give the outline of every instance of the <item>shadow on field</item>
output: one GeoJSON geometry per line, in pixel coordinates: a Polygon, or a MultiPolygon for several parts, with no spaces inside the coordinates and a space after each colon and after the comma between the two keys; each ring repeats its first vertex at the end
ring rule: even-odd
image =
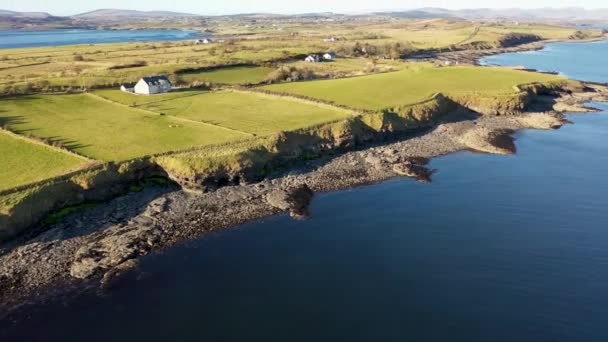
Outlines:
{"type": "Polygon", "coordinates": [[[50,136],[52,137],[39,138],[42,140],[46,143],[50,145],[57,146],[73,151],[77,149],[85,148],[93,146],[91,144],[87,144],[87,145],[79,143],[78,141],[65,139],[59,136],[50,136]]]}
{"type": "Polygon", "coordinates": [[[26,122],[23,116],[3,116],[3,112],[4,113],[8,112],[4,110],[0,110],[0,127],[3,128],[7,128],[11,126],[11,125],[15,125],[22,124],[26,122]]]}

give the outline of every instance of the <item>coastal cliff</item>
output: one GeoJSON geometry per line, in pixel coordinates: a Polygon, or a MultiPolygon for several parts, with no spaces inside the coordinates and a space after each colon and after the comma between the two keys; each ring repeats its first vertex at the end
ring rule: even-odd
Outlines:
{"type": "Polygon", "coordinates": [[[144,179],[149,175],[163,174],[181,182],[199,191],[180,191],[173,185],[147,187],[138,192],[130,192],[95,208],[74,213],[61,222],[48,225],[23,226],[30,235],[23,233],[0,249],[0,306],[18,302],[25,296],[46,286],[68,286],[78,279],[100,280],[102,289],[109,288],[121,274],[136,266],[139,257],[199,236],[204,233],[230,227],[241,223],[286,211],[299,218],[308,216],[307,206],[315,192],[336,190],[382,181],[396,176],[413,177],[422,182],[431,182],[433,171],[425,166],[429,158],[467,149],[488,153],[509,154],[516,152],[511,135],[517,129],[555,129],[568,122],[556,111],[594,111],[581,105],[584,101],[608,101],[608,88],[591,84],[580,93],[563,88],[560,97],[542,95],[536,91],[536,100],[528,104],[528,110],[545,112],[528,112],[509,115],[483,115],[466,109],[444,96],[435,96],[433,101],[425,102],[415,110],[395,109],[323,125],[296,133],[290,132],[256,139],[257,143],[245,142],[223,155],[205,154],[195,151],[159,156],[120,166],[103,167],[88,175],[77,175],[21,193],[23,197],[15,202],[13,209],[25,213],[40,204],[38,214],[61,202],[46,203],[41,196],[56,196],[55,191],[63,186],[74,192],[74,203],[87,198],[112,195],[112,191],[96,191],[98,187],[117,191],[129,188],[129,181],[112,183],[122,175],[133,181],[144,179]],[[260,177],[259,181],[237,179],[250,173],[260,177]]]}
{"type": "Polygon", "coordinates": [[[555,83],[520,85],[510,94],[495,96],[475,94],[436,94],[425,101],[362,114],[349,118],[292,131],[282,132],[232,143],[142,158],[120,163],[105,163],[83,171],[0,193],[0,241],[9,239],[25,232],[28,228],[44,219],[53,213],[85,203],[104,201],[129,191],[130,186],[139,184],[149,177],[168,177],[188,191],[212,191],[227,185],[247,184],[260,181],[269,175],[296,163],[363,147],[369,144],[376,144],[430,129],[443,120],[458,120],[471,115],[512,115],[524,111],[541,96],[557,96],[583,90],[583,86],[578,82],[564,81],[555,83]]]}

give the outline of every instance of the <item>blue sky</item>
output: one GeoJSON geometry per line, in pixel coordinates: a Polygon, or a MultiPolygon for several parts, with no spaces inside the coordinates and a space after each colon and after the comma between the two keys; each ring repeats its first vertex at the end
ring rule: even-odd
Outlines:
{"type": "Polygon", "coordinates": [[[101,8],[115,8],[145,10],[165,10],[205,14],[245,13],[251,12],[296,13],[328,11],[351,13],[373,10],[398,10],[425,7],[440,7],[453,9],[486,7],[499,8],[515,8],[565,7],[572,6],[594,8],[608,7],[608,3],[603,0],[485,0],[480,4],[480,0],[343,0],[179,0],[62,0],[0,0],[0,9],[23,11],[43,11],[58,15],[74,14],[101,8]]]}

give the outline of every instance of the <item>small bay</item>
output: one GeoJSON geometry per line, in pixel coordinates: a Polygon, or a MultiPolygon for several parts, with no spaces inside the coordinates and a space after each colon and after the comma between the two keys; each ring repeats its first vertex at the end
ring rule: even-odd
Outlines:
{"type": "Polygon", "coordinates": [[[174,29],[160,30],[96,30],[74,29],[58,29],[56,30],[0,30],[0,48],[19,48],[70,45],[110,43],[145,42],[180,40],[194,39],[204,35],[201,32],[192,30],[178,30],[174,29]]]}

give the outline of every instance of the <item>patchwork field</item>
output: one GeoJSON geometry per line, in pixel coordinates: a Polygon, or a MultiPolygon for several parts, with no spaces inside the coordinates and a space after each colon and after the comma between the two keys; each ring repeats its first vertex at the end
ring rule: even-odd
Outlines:
{"type": "Polygon", "coordinates": [[[140,108],[181,118],[208,123],[236,130],[258,135],[263,135],[283,130],[292,130],[342,118],[352,115],[350,111],[299,100],[253,93],[236,91],[202,92],[186,92],[145,97],[129,94],[114,90],[103,90],[95,93],[105,98],[118,102],[128,104],[135,98],[140,108]]]}
{"type": "Polygon", "coordinates": [[[45,91],[51,88],[87,89],[96,86],[115,86],[127,82],[134,82],[144,75],[166,74],[174,80],[189,83],[196,81],[207,81],[226,84],[255,83],[262,81],[272,69],[265,66],[249,68],[227,68],[204,72],[185,74],[184,70],[197,68],[229,66],[235,64],[272,65],[274,69],[282,64],[303,60],[302,55],[330,51],[337,52],[341,59],[353,58],[353,63],[328,63],[319,70],[335,75],[360,74],[368,71],[368,58],[378,58],[376,62],[384,60],[385,53],[362,52],[361,47],[370,46],[366,51],[380,51],[387,45],[401,44],[404,54],[426,49],[457,47],[464,44],[481,43],[486,46],[497,46],[503,36],[514,33],[527,33],[537,35],[544,39],[582,39],[602,36],[601,30],[596,30],[528,23],[486,23],[455,19],[416,19],[375,17],[371,18],[352,18],[347,22],[329,22],[319,25],[315,20],[295,22],[288,18],[284,20],[276,18],[264,23],[259,17],[253,25],[249,19],[220,21],[211,25],[217,36],[234,36],[234,39],[218,39],[214,44],[198,45],[193,41],[77,45],[68,47],[46,47],[11,49],[0,49],[0,94],[27,94],[33,88],[45,91]],[[339,39],[334,42],[324,42],[329,35],[339,39]]]}
{"type": "Polygon", "coordinates": [[[34,182],[60,175],[69,171],[74,170],[87,163],[84,158],[80,158],[71,154],[59,151],[46,146],[15,137],[4,132],[0,131],[0,191],[20,185],[34,182]]]}
{"type": "Polygon", "coordinates": [[[0,100],[0,120],[12,130],[22,134],[28,134],[61,142],[66,147],[83,155],[99,160],[123,160],[136,157],[195,146],[214,144],[247,137],[248,135],[209,125],[183,121],[170,117],[147,113],[99,99],[87,94],[75,95],[41,95],[4,98],[0,100]]]}
{"type": "Polygon", "coordinates": [[[343,105],[370,110],[377,110],[394,106],[415,103],[426,99],[436,93],[480,93],[492,95],[514,92],[514,85],[536,82],[541,82],[562,79],[558,76],[499,68],[461,67],[455,67],[437,68],[424,66],[407,68],[401,71],[365,76],[332,80],[277,84],[263,87],[263,89],[278,92],[307,96],[321,99],[343,105]]]}
{"type": "Polygon", "coordinates": [[[231,85],[242,84],[255,84],[264,81],[266,78],[276,68],[266,67],[242,66],[238,67],[230,67],[213,70],[194,73],[180,74],[181,79],[189,83],[196,81],[205,81],[217,84],[227,84],[231,85]]]}

